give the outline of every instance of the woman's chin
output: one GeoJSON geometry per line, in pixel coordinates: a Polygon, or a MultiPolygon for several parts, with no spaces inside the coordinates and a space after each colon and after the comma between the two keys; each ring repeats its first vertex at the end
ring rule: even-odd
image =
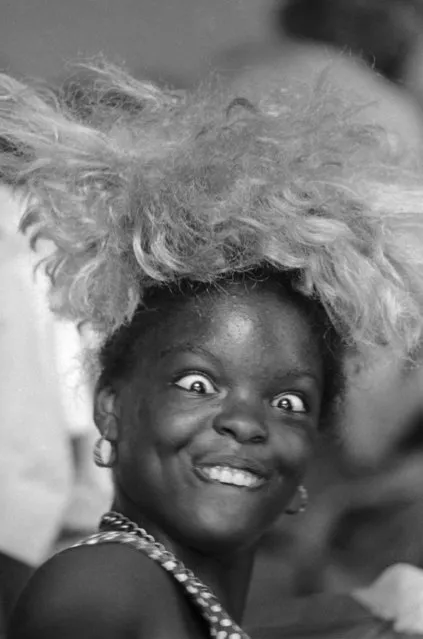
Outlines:
{"type": "Polygon", "coordinates": [[[181,541],[198,550],[205,553],[226,553],[253,548],[273,522],[260,524],[256,517],[248,517],[244,514],[235,513],[229,514],[225,512],[221,513],[211,510],[206,510],[187,521],[179,533],[181,541]]]}

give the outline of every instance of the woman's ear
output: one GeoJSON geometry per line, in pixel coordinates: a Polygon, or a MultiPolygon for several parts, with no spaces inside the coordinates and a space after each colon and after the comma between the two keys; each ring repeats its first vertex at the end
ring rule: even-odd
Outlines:
{"type": "Polygon", "coordinates": [[[102,436],[109,441],[114,442],[118,439],[118,432],[119,416],[117,392],[109,386],[100,385],[98,384],[95,389],[94,394],[94,421],[102,436]]]}

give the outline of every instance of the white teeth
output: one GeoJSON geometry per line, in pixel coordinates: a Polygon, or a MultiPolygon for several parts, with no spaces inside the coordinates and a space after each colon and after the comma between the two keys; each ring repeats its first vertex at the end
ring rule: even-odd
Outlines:
{"type": "Polygon", "coordinates": [[[238,469],[234,469],[229,467],[213,466],[215,467],[202,467],[202,471],[206,476],[215,481],[225,484],[230,484],[243,487],[251,487],[257,485],[261,482],[261,479],[251,472],[238,469]]]}
{"type": "Polygon", "coordinates": [[[232,472],[227,469],[223,469],[220,473],[220,477],[218,473],[218,475],[217,479],[223,483],[235,483],[235,473],[230,473],[232,472]]]}

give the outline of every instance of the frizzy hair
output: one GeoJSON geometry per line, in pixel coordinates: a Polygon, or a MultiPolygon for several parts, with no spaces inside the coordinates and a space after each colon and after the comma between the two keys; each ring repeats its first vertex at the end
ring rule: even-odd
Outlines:
{"type": "Polygon", "coordinates": [[[362,108],[352,106],[323,79],[313,91],[275,87],[254,104],[222,87],[205,86],[191,93],[174,93],[131,78],[122,70],[102,63],[89,69],[92,82],[88,111],[83,118],[71,96],[24,85],[5,75],[0,78],[0,135],[5,151],[0,154],[0,173],[9,184],[19,187],[29,196],[22,226],[34,242],[41,237],[51,240],[56,248],[45,264],[50,280],[53,309],[64,317],[89,324],[106,339],[130,320],[151,287],[173,285],[189,280],[211,284],[228,275],[264,267],[281,272],[294,272],[297,291],[320,302],[344,343],[358,349],[382,343],[402,353],[414,351],[421,338],[423,289],[421,233],[423,222],[423,190],[418,166],[406,165],[391,137],[375,126],[363,124],[362,108]]]}

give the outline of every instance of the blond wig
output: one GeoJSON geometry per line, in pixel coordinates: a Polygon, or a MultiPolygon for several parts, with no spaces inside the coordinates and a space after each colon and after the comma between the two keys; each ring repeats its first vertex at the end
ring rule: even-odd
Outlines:
{"type": "Polygon", "coordinates": [[[382,344],[403,355],[413,353],[420,343],[423,323],[423,244],[423,194],[419,158],[405,156],[388,132],[364,122],[362,107],[352,105],[323,79],[313,90],[275,87],[254,104],[215,82],[190,93],[167,91],[132,78],[121,69],[104,64],[88,69],[93,85],[80,96],[68,83],[66,91],[53,92],[25,85],[3,74],[0,79],[0,173],[5,181],[24,190],[27,200],[22,226],[34,242],[41,237],[51,240],[55,248],[45,265],[51,280],[51,299],[55,311],[66,318],[90,324],[105,340],[134,316],[148,290],[189,280],[211,284],[230,274],[263,268],[294,275],[295,287],[303,296],[318,300],[344,343],[358,350],[382,344]]]}

